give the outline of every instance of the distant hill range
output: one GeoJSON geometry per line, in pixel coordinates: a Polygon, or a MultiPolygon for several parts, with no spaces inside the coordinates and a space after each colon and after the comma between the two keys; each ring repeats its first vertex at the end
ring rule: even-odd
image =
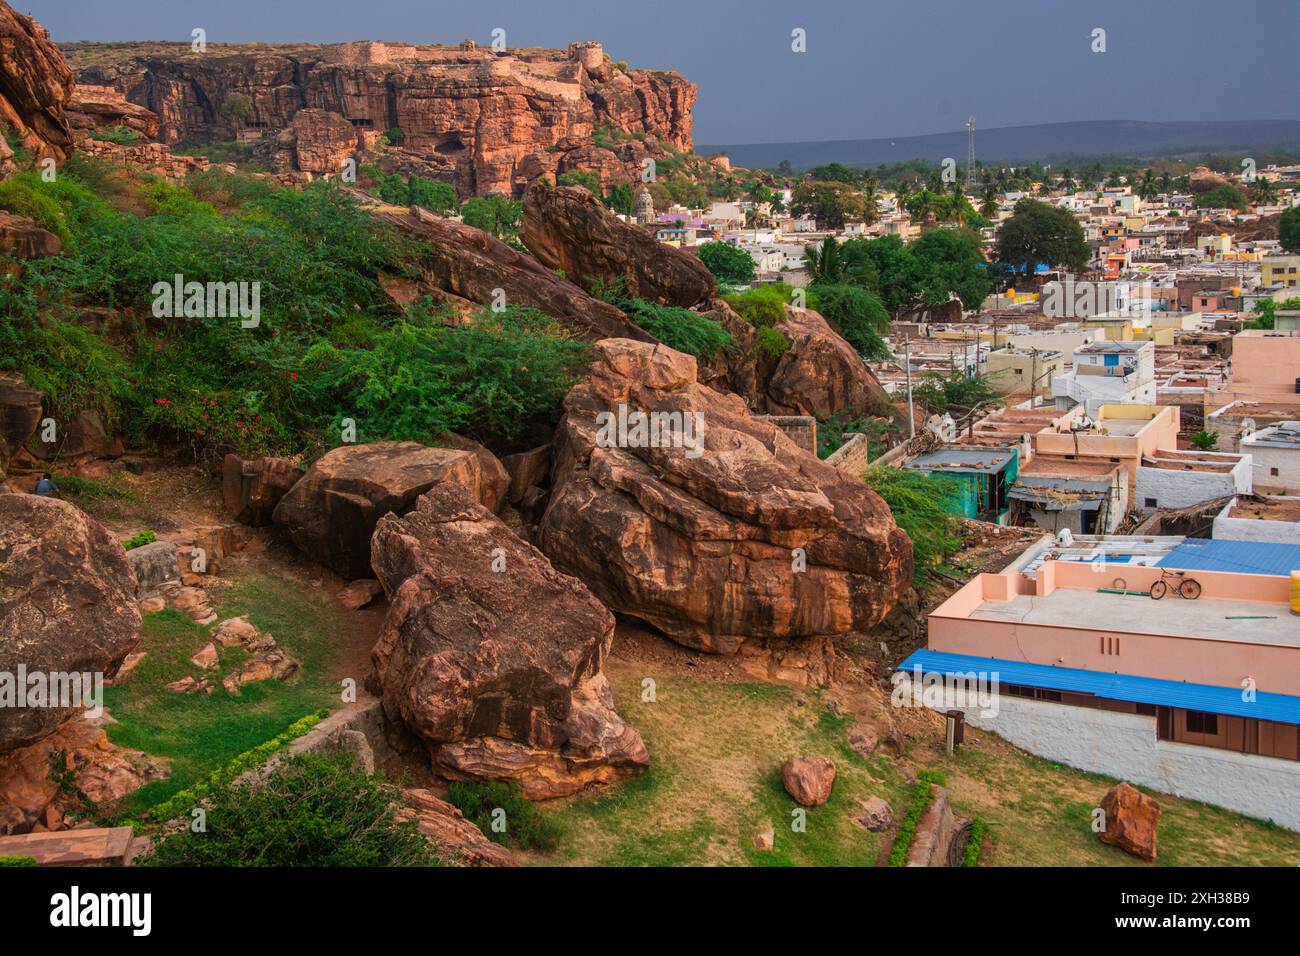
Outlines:
{"type": "MultiPolygon", "coordinates": [[[[1109,120],[1032,125],[976,130],[976,158],[984,163],[1055,162],[1085,158],[1146,158],[1226,152],[1300,150],[1300,120],[1255,120],[1157,123],[1141,121],[1109,120]]],[[[964,164],[968,147],[965,128],[954,132],[911,137],[728,145],[696,145],[699,155],[725,153],[733,164],[747,168],[772,168],[787,160],[798,170],[833,162],[856,166],[874,166],[917,159],[935,162],[951,157],[964,164]]]]}

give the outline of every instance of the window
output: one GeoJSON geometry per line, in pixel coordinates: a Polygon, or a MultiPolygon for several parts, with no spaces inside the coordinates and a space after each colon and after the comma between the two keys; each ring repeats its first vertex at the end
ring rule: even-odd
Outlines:
{"type": "Polygon", "coordinates": [[[1270,476],[1275,476],[1273,477],[1279,476],[1279,468],[1275,467],[1270,468],[1270,476]]]}
{"type": "Polygon", "coordinates": [[[1217,714],[1192,711],[1186,711],[1186,728],[1188,733],[1201,733],[1214,736],[1218,734],[1217,714]]]}
{"type": "Polygon", "coordinates": [[[1158,508],[1158,499],[1149,497],[1144,498],[1144,506],[1150,508],[1158,508]]]}

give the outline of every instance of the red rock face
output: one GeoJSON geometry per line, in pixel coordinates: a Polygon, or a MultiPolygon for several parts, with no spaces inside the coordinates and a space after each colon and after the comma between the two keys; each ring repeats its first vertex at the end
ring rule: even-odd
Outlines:
{"type": "MultiPolygon", "coordinates": [[[[0,0],[0,122],[7,123],[21,139],[24,146],[40,157],[51,157],[61,162],[69,156],[73,147],[73,137],[63,109],[73,89],[72,72],[59,49],[50,39],[47,31],[32,19],[14,11],[4,0],[0,0]]],[[[8,166],[12,155],[7,145],[0,140],[0,170],[8,166]]]]}
{"type": "MultiPolygon", "coordinates": [[[[320,47],[303,45],[193,54],[186,47],[141,44],[114,51],[96,50],[96,63],[79,70],[79,81],[115,86],[132,101],[158,114],[163,142],[252,136],[292,126],[297,112],[309,108],[333,113],[358,133],[401,128],[405,141],[392,157],[443,172],[463,195],[521,194],[529,179],[567,169],[564,153],[589,146],[594,131],[610,127],[688,151],[692,146],[691,115],[697,88],[674,72],[620,70],[593,44],[574,44],[567,50],[489,50],[360,42],[320,47]],[[105,54],[118,57],[105,65],[105,54]]],[[[624,159],[621,176],[611,165],[606,173],[628,183],[638,170],[624,159]]]]}

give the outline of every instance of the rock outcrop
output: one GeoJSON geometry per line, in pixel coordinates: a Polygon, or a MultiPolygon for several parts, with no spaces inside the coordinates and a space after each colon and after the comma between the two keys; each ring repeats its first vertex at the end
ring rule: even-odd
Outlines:
{"type": "Polygon", "coordinates": [[[286,527],[293,543],[305,554],[350,580],[371,577],[371,537],[380,518],[391,512],[403,514],[413,508],[418,497],[441,482],[458,482],[476,501],[480,498],[480,470],[477,457],[469,451],[424,446],[413,442],[382,442],[360,445],[344,445],[330,451],[315,462],[304,477],[283,496],[273,511],[273,523],[286,527]]]}
{"type": "Polygon", "coordinates": [[[446,865],[475,866],[516,866],[513,855],[509,849],[493,842],[471,821],[465,818],[461,811],[426,789],[408,788],[402,791],[404,805],[398,812],[398,820],[415,822],[421,834],[434,843],[440,858],[446,865]]]}
{"type": "Polygon", "coordinates": [[[787,307],[785,318],[776,325],[791,343],[767,379],[765,389],[768,412],[781,415],[810,415],[824,421],[833,416],[861,417],[873,414],[887,414],[892,402],[858,352],[832,329],[821,315],[812,310],[787,307]]]}
{"type": "MultiPolygon", "coordinates": [[[[133,102],[158,114],[163,142],[268,138],[273,149],[282,147],[276,133],[294,126],[297,113],[312,108],[338,117],[329,141],[342,143],[343,123],[351,129],[353,148],[362,147],[386,130],[401,129],[401,141],[385,150],[381,162],[403,171],[415,171],[454,183],[461,195],[520,194],[531,178],[551,176],[569,167],[568,154],[588,148],[597,129],[613,129],[649,142],[689,151],[696,87],[674,72],[629,70],[612,62],[597,43],[574,43],[566,50],[512,48],[501,52],[468,43],[456,48],[362,41],[327,46],[295,45],[214,48],[199,56],[177,44],[81,45],[67,49],[80,82],[114,86],[133,102]]],[[[327,167],[336,152],[301,151],[291,137],[283,149],[301,162],[327,167]]],[[[632,156],[618,157],[608,172],[627,183],[640,171],[632,156]]]]}
{"type": "Polygon", "coordinates": [[[1119,848],[1144,860],[1153,861],[1157,859],[1156,833],[1161,811],[1159,804],[1125,781],[1108,790],[1100,805],[1104,815],[1102,828],[1098,835],[1102,842],[1119,848]]]}
{"type": "MultiPolygon", "coordinates": [[[[50,39],[47,31],[30,17],[17,13],[4,0],[0,0],[0,125],[7,125],[18,137],[23,147],[39,158],[52,158],[60,163],[72,153],[74,139],[64,110],[73,88],[73,74],[59,49],[50,39]]],[[[0,137],[0,172],[12,165],[13,154],[6,142],[0,137]]]]}
{"type": "Polygon", "coordinates": [[[734,653],[747,638],[805,637],[868,629],[881,620],[909,585],[912,569],[911,543],[879,496],[796,446],[776,425],[754,419],[738,396],[722,394],[696,382],[696,360],[668,348],[624,340],[599,341],[589,383],[571,389],[557,434],[550,504],[540,525],[540,547],[558,568],[581,579],[608,608],[647,622],[686,646],[719,653],[734,653]],[[658,421],[658,435],[646,433],[658,421]]]}
{"type": "Polygon", "coordinates": [[[10,457],[20,450],[36,430],[41,418],[43,398],[43,393],[27,386],[23,379],[0,376],[0,480],[2,480],[10,457]]]}
{"type": "Polygon", "coordinates": [[[427,745],[436,771],[453,779],[482,778],[516,780],[527,797],[542,798],[566,795],[643,770],[650,761],[639,734],[617,716],[602,665],[613,638],[614,618],[578,581],[555,570],[545,557],[450,481],[424,494],[410,514],[381,518],[372,541],[374,569],[389,597],[390,609],[373,656],[385,711],[391,719],[399,719],[427,745]]]}
{"type": "Polygon", "coordinates": [[[0,673],[13,681],[7,688],[0,683],[0,697],[17,694],[20,670],[29,677],[24,693],[29,706],[17,706],[17,697],[0,706],[0,752],[31,744],[51,733],[66,720],[95,704],[83,692],[75,702],[68,691],[73,685],[54,676],[71,674],[111,677],[140,638],[141,616],[136,604],[136,582],[121,546],[105,529],[74,506],[58,499],[22,494],[0,495],[0,673]],[[37,705],[32,675],[49,690],[37,705]]]}
{"type": "Polygon", "coordinates": [[[627,295],[653,302],[688,308],[708,302],[717,292],[715,278],[698,257],[659,242],[648,229],[624,222],[608,211],[598,199],[581,187],[554,187],[539,182],[529,189],[523,203],[524,223],[520,238],[537,259],[552,269],[560,269],[575,282],[590,292],[594,282],[621,281],[627,295]]]}
{"type": "Polygon", "coordinates": [[[114,128],[125,128],[148,140],[157,138],[159,124],[157,114],[128,100],[114,87],[78,84],[75,88],[65,108],[65,114],[72,127],[81,130],[100,130],[114,128]]]}
{"type": "Polygon", "coordinates": [[[7,257],[21,260],[29,260],[58,255],[61,253],[61,243],[57,236],[45,229],[29,218],[0,210],[0,257],[7,257]]]}
{"type": "Polygon", "coordinates": [[[421,261],[422,275],[417,292],[447,294],[485,306],[493,303],[499,288],[509,305],[536,308],[557,320],[576,336],[592,340],[611,336],[653,341],[651,337],[616,308],[588,294],[582,288],[539,263],[534,257],[519,252],[481,230],[413,208],[405,215],[378,212],[377,217],[394,225],[404,234],[424,244],[426,249],[421,261]]]}
{"type": "Polygon", "coordinates": [[[303,475],[302,469],[287,460],[269,457],[246,459],[232,453],[224,456],[222,472],[222,496],[225,507],[235,520],[251,526],[263,526],[271,523],[275,507],[303,475]]]}

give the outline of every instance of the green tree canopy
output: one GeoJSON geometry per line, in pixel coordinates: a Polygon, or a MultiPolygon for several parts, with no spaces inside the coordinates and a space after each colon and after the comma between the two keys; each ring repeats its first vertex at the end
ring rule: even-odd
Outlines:
{"type": "Polygon", "coordinates": [[[718,281],[728,284],[743,284],[753,281],[755,274],[755,262],[748,252],[733,244],[720,242],[706,242],[699,247],[699,257],[718,281]]]}
{"type": "Polygon", "coordinates": [[[841,229],[847,220],[864,220],[866,213],[866,201],[861,192],[844,183],[828,181],[811,181],[798,185],[793,192],[791,211],[795,216],[812,216],[821,228],[841,229]]]}
{"type": "Polygon", "coordinates": [[[1012,216],[1002,224],[998,237],[997,255],[1002,262],[1032,271],[1039,262],[1051,266],[1062,266],[1074,272],[1081,272],[1086,269],[1090,254],[1082,227],[1068,210],[1052,206],[1037,200],[1023,199],[1018,203],[1012,216]]]}

